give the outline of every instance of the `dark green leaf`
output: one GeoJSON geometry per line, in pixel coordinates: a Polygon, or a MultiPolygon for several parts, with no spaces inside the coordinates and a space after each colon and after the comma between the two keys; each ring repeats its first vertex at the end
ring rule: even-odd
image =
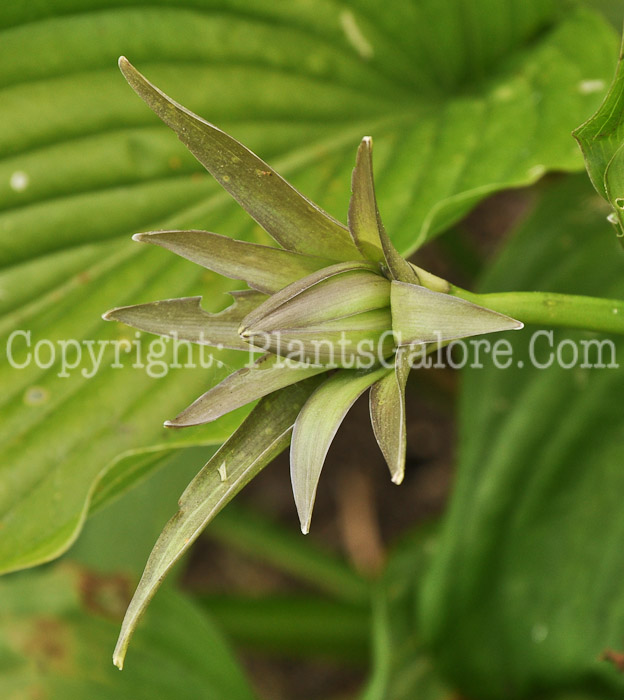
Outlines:
{"type": "Polygon", "coordinates": [[[420,632],[416,606],[417,594],[437,542],[437,537],[431,526],[422,526],[412,533],[391,553],[382,576],[375,586],[373,598],[373,659],[371,675],[360,700],[450,700],[454,695],[438,676],[431,660],[424,649],[420,632]]]}
{"type": "MultiPolygon", "coordinates": [[[[485,366],[465,372],[461,404],[460,466],[454,494],[439,550],[427,579],[421,613],[427,638],[442,669],[465,696],[487,699],[565,696],[565,692],[604,698],[622,697],[624,676],[601,657],[605,651],[622,649],[624,624],[623,570],[624,422],[622,414],[624,341],[590,333],[560,330],[549,336],[532,336],[529,329],[505,337],[513,349],[512,364],[506,369],[497,368],[481,351],[479,363],[485,366]],[[607,341],[599,353],[595,341],[607,341]],[[559,366],[557,352],[569,367],[559,366]]],[[[529,286],[549,292],[573,293],[624,298],[623,261],[600,213],[600,203],[584,177],[564,183],[547,195],[512,241],[487,277],[484,290],[513,290],[529,286]]]]}

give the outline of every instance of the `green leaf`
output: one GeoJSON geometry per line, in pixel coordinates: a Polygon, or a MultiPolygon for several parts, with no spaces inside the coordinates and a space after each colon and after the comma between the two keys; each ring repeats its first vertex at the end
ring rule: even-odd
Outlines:
{"type": "Polygon", "coordinates": [[[578,142],[584,155],[587,169],[594,186],[600,195],[610,202],[614,211],[612,218],[620,237],[624,235],[624,152],[621,148],[624,144],[624,44],[623,42],[617,71],[608,93],[600,107],[592,117],[574,131],[574,135],[578,142]]]}
{"type": "Polygon", "coordinates": [[[178,513],[168,522],[153,549],[138,587],[126,613],[114,655],[114,662],[118,667],[122,667],[129,642],[141,616],[167,573],[187,550],[214,516],[260,471],[289,444],[293,425],[302,406],[319,381],[314,379],[309,379],[272,395],[261,401],[240,427],[216,453],[189,485],[180,498],[178,513]]]}
{"type": "Polygon", "coordinates": [[[176,428],[192,426],[213,421],[236,409],[283,388],[326,371],[326,367],[295,363],[289,365],[277,355],[265,354],[253,363],[227,376],[224,380],[197,399],[172,420],[166,421],[166,426],[176,428]]]}
{"type": "Polygon", "coordinates": [[[259,598],[256,594],[248,597],[221,595],[201,595],[200,601],[219,625],[236,644],[263,656],[274,656],[280,659],[304,659],[308,662],[318,659],[328,661],[334,666],[349,664],[363,665],[368,661],[369,649],[370,611],[368,606],[357,606],[298,593],[293,595],[265,595],[259,598]]]}
{"type": "Polygon", "coordinates": [[[228,547],[242,552],[246,555],[295,577],[309,586],[313,586],[328,595],[353,605],[367,604],[371,595],[368,581],[359,574],[340,556],[314,540],[301,538],[300,534],[285,524],[274,522],[269,518],[232,503],[211,522],[206,534],[228,547]]]}
{"type": "MultiPolygon", "coordinates": [[[[99,320],[106,309],[179,297],[202,296],[206,311],[220,311],[232,286],[163,250],[132,244],[130,236],[139,231],[163,229],[206,229],[264,245],[268,237],[235,205],[170,131],[137,99],[118,72],[117,57],[124,52],[170,95],[251,147],[309,198],[343,221],[346,217],[354,152],[364,133],[374,135],[377,196],[387,230],[401,253],[416,248],[490,191],[535,180],[545,169],[580,169],[582,160],[568,133],[597,107],[601,92],[586,94],[579,86],[610,80],[616,49],[614,32],[596,15],[576,10],[557,15],[554,2],[538,0],[490,0],[406,3],[395,0],[375,6],[238,0],[217,5],[211,0],[193,0],[181,7],[150,0],[134,7],[118,0],[0,3],[0,348],[15,329],[32,330],[32,340],[134,340],[133,334],[99,320]]],[[[100,370],[90,379],[78,373],[91,367],[85,347],[80,370],[59,379],[60,366],[17,370],[0,361],[0,442],[3,456],[0,498],[0,571],[32,565],[59,555],[77,535],[102,474],[115,463],[115,482],[131,486],[134,473],[144,476],[174,446],[223,441],[242,416],[177,434],[162,430],[162,422],[223,378],[223,368],[176,369],[159,379],[140,369],[113,369],[114,351],[108,346],[100,370]]],[[[242,358],[224,352],[217,357],[235,370],[242,358]]]]}
{"type": "Polygon", "coordinates": [[[165,248],[206,268],[232,279],[244,280],[250,287],[270,295],[297,280],[333,263],[329,259],[300,254],[285,250],[232,239],[228,237],[204,231],[188,230],[141,233],[133,236],[134,240],[154,244],[165,248]]]}
{"type": "Polygon", "coordinates": [[[236,296],[234,304],[217,314],[210,314],[201,309],[201,297],[190,297],[178,299],[172,299],[122,307],[110,310],[103,315],[104,320],[117,321],[147,332],[172,337],[192,342],[238,350],[249,351],[249,345],[238,335],[238,330],[244,317],[265,299],[266,295],[250,292],[236,296]]]}
{"type": "Polygon", "coordinates": [[[146,103],[167,125],[173,129],[184,144],[215,178],[266,231],[287,250],[314,255],[328,255],[336,260],[358,259],[359,255],[344,227],[298,192],[264,162],[244,146],[222,131],[173,101],[143,77],[125,58],[121,57],[118,65],[131,86],[146,103]]]}
{"type": "Polygon", "coordinates": [[[507,316],[462,299],[434,291],[418,285],[392,281],[391,286],[392,323],[399,345],[405,345],[447,341],[482,334],[522,328],[523,324],[507,316]]]}
{"type": "MultiPolygon", "coordinates": [[[[622,507],[624,488],[624,422],[622,414],[624,340],[585,332],[557,330],[552,338],[513,333],[505,338],[514,352],[508,369],[497,368],[481,351],[479,363],[485,366],[465,371],[460,416],[459,470],[449,514],[420,605],[424,631],[442,669],[464,696],[484,698],[566,697],[575,693],[604,698],[620,697],[624,688],[624,676],[601,657],[606,649],[621,650],[624,625],[624,598],[622,586],[624,517],[622,507]],[[558,365],[557,351],[568,368],[558,365]],[[606,341],[600,353],[595,341],[606,341]]],[[[600,203],[584,177],[567,181],[548,193],[505,250],[485,281],[485,290],[505,291],[529,286],[549,292],[576,293],[615,298],[624,298],[622,260],[600,214],[600,203]]]]}
{"type": "Polygon", "coordinates": [[[381,378],[372,386],[370,394],[370,411],[373,430],[377,441],[387,463],[394,483],[401,484],[404,479],[406,450],[405,388],[410,369],[410,354],[406,348],[399,348],[396,353],[394,371],[381,378]]]}
{"type": "Polygon", "coordinates": [[[110,664],[110,653],[131,582],[120,574],[103,575],[65,562],[40,571],[10,576],[0,581],[0,656],[3,672],[0,676],[0,694],[5,698],[44,697],[54,700],[73,698],[136,700],[145,697],[164,700],[174,697],[184,700],[208,697],[218,700],[251,700],[254,695],[220,635],[201,609],[185,597],[170,590],[165,591],[153,605],[142,629],[136,635],[133,663],[122,674],[110,664]]]}
{"type": "Polygon", "coordinates": [[[423,646],[415,603],[418,591],[436,545],[437,535],[431,525],[420,527],[405,538],[391,553],[381,578],[376,584],[373,597],[373,625],[372,629],[373,651],[372,671],[360,700],[445,700],[455,696],[439,677],[423,646]]]}
{"type": "Polygon", "coordinates": [[[319,479],[328,450],[339,427],[352,405],[363,392],[390,370],[383,367],[369,372],[343,369],[324,381],[306,402],[296,421],[293,432],[290,458],[292,487],[303,534],[308,534],[319,479]]]}
{"type": "Polygon", "coordinates": [[[596,189],[601,196],[607,199],[607,193],[605,187],[605,177],[609,164],[624,141],[624,57],[621,56],[615,77],[604,100],[596,112],[584,123],[574,131],[574,135],[578,142],[585,157],[587,170],[596,189]]]}

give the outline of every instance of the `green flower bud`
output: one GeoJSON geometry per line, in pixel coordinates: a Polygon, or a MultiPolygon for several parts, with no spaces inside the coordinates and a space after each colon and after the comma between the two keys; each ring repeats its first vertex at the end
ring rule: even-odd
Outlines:
{"type": "Polygon", "coordinates": [[[295,360],[332,367],[372,367],[393,352],[392,317],[390,307],[390,282],[378,272],[376,266],[365,263],[345,263],[327,268],[289,285],[272,296],[244,318],[239,331],[241,337],[255,347],[295,360]]]}

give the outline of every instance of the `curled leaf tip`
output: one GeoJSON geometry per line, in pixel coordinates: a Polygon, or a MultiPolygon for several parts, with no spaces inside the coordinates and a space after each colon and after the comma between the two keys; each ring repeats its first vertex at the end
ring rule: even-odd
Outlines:
{"type": "Polygon", "coordinates": [[[404,472],[399,472],[392,475],[391,480],[394,484],[398,485],[402,484],[402,483],[404,479],[404,472]]]}
{"type": "Polygon", "coordinates": [[[141,233],[137,233],[132,236],[132,240],[136,241],[137,242],[144,242],[148,235],[148,234],[141,233]]]}

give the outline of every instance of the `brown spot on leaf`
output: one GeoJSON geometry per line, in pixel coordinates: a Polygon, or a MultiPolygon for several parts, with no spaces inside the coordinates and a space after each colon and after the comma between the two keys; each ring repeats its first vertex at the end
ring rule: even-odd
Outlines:
{"type": "Polygon", "coordinates": [[[177,170],[181,168],[182,166],[182,161],[180,157],[178,156],[171,156],[169,159],[168,164],[171,170],[177,170]]]}
{"type": "Polygon", "coordinates": [[[120,574],[110,575],[102,575],[82,570],[78,582],[78,591],[84,608],[94,614],[104,617],[117,620],[121,619],[131,599],[132,585],[128,578],[120,574]]]}
{"type": "Polygon", "coordinates": [[[71,649],[70,640],[71,634],[68,626],[58,619],[53,617],[40,617],[32,620],[32,625],[23,641],[23,649],[25,656],[33,661],[41,672],[52,670],[59,671],[66,670],[71,660],[71,649]]]}

